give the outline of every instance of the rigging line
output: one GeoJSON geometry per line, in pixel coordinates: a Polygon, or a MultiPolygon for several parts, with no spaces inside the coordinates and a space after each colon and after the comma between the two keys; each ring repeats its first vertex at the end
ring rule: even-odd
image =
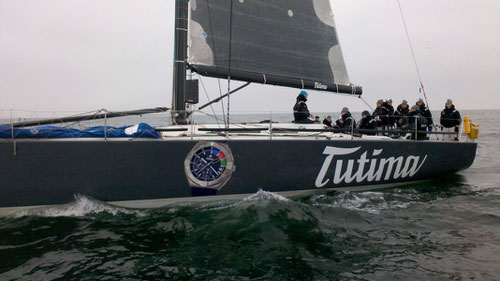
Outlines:
{"type": "Polygon", "coordinates": [[[214,65],[218,65],[217,62],[216,50],[215,41],[215,35],[213,31],[211,16],[210,7],[210,2],[211,1],[207,0],[208,19],[209,23],[210,35],[212,41],[213,53],[214,61],[214,65]]]}
{"type": "Polygon", "coordinates": [[[231,74],[231,70],[232,50],[232,30],[233,10],[233,0],[230,0],[230,7],[229,28],[229,51],[228,58],[229,56],[228,69],[228,88],[227,92],[228,96],[227,101],[227,124],[229,127],[230,119],[230,92],[231,74]]]}
{"type": "MultiPolygon", "coordinates": [[[[49,124],[58,124],[58,123],[62,124],[66,124],[67,125],[61,127],[70,127],[81,122],[95,119],[93,118],[103,110],[101,109],[97,110],[68,116],[60,116],[56,118],[51,118],[52,122],[49,124]],[[65,118],[78,117],[79,116],[85,117],[81,120],[72,122],[73,121],[65,122],[62,120],[65,118]],[[89,114],[92,113],[92,115],[89,114]]],[[[47,121],[44,119],[36,119],[32,121],[31,122],[39,122],[47,121]]],[[[33,111],[31,116],[29,118],[33,117],[37,112],[33,111]]],[[[23,124],[20,128],[25,128],[27,124],[23,124]]],[[[40,126],[43,124],[39,124],[35,126],[40,126]]]]}
{"type": "MultiPolygon", "coordinates": [[[[221,102],[222,113],[225,127],[227,127],[228,124],[226,122],[224,104],[225,103],[221,102]]],[[[220,83],[220,79],[218,77],[217,81],[218,79],[218,84],[220,97],[222,100],[223,96],[220,83]]]]}
{"type": "Polygon", "coordinates": [[[358,97],[369,107],[371,111],[374,111],[374,109],[371,105],[370,107],[370,104],[361,96],[358,97]]]}
{"type": "Polygon", "coordinates": [[[411,52],[412,56],[415,66],[420,84],[423,93],[427,106],[428,107],[430,106],[429,105],[426,94],[423,84],[421,75],[416,58],[411,40],[409,34],[406,22],[402,8],[400,1],[401,0],[397,0],[398,5],[402,20],[406,35],[411,52]]]}
{"type": "MultiPolygon", "coordinates": [[[[210,1],[208,0],[207,1],[207,8],[209,25],[210,33],[212,44],[214,56],[214,64],[217,65],[216,47],[215,42],[215,35],[213,29],[211,13],[210,5],[210,1]]],[[[225,111],[223,103],[221,103],[222,109],[223,118],[224,122],[224,126],[227,127],[226,122],[225,115],[225,111]]],[[[220,83],[220,79],[218,79],[220,97],[222,97],[222,95],[220,83]]],[[[211,107],[215,117],[218,122],[218,119],[212,106],[211,107]]],[[[208,95],[207,93],[207,97],[210,102],[210,100],[208,97],[208,95]]],[[[201,81],[201,77],[200,75],[200,79],[201,81]]],[[[219,123],[218,124],[220,127],[219,123]]]]}
{"type": "Polygon", "coordinates": [[[220,127],[220,126],[218,122],[220,119],[219,117],[211,115],[210,113],[207,113],[201,110],[197,109],[196,112],[198,112],[202,114],[204,114],[208,116],[213,117],[215,119],[216,119],[219,129],[220,127]]]}
{"type": "MultiPolygon", "coordinates": [[[[70,127],[74,126],[78,124],[81,128],[83,126],[82,122],[84,122],[96,120],[95,118],[98,114],[104,110],[105,109],[100,109],[93,112],[94,114],[90,116],[90,115],[81,120],[73,122],[64,123],[65,125],[65,127],[70,127]]],[[[62,121],[62,119],[59,119],[59,121],[62,121]]]]}
{"type": "MultiPolygon", "coordinates": [[[[208,93],[209,92],[207,92],[202,79],[201,75],[198,74],[198,77],[201,83],[203,89],[205,93],[208,100],[210,100],[208,93]]],[[[213,116],[215,119],[219,128],[220,128],[220,125],[218,120],[214,109],[212,105],[210,105],[211,109],[213,113],[213,116]]],[[[207,115],[209,115],[208,113],[207,115]]]]}
{"type": "MultiPolygon", "coordinates": [[[[198,109],[203,109],[208,106],[212,104],[216,103],[220,101],[224,98],[228,96],[229,95],[225,94],[218,98],[216,98],[205,104],[199,107],[198,109]]],[[[252,83],[248,82],[233,90],[231,90],[230,94],[233,94],[237,92],[251,84],[252,83]]]]}
{"type": "Polygon", "coordinates": [[[227,124],[229,127],[230,119],[230,95],[231,89],[230,85],[231,81],[231,77],[229,74],[228,78],[227,95],[227,124]]]}
{"type": "Polygon", "coordinates": [[[6,111],[11,110],[14,112],[18,111],[23,112],[28,112],[33,114],[40,113],[74,113],[76,114],[69,115],[65,115],[62,117],[69,117],[82,115],[86,115],[101,110],[99,109],[86,112],[76,111],[59,111],[39,110],[21,109],[0,109],[0,111],[6,111]]]}

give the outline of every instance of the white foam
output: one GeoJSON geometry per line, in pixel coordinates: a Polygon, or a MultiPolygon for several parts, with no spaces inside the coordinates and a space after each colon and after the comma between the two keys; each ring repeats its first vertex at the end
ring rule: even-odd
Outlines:
{"type": "Polygon", "coordinates": [[[143,216],[146,215],[146,211],[131,210],[112,206],[106,204],[98,201],[93,200],[83,195],[75,195],[75,201],[66,205],[51,207],[19,211],[12,216],[16,217],[29,216],[54,217],[80,217],[92,214],[96,214],[105,212],[113,215],[114,216],[118,214],[131,214],[139,216],[143,216]]]}
{"type": "Polygon", "coordinates": [[[266,205],[271,202],[290,202],[291,200],[283,196],[276,193],[266,191],[259,189],[256,193],[252,194],[240,201],[230,204],[229,205],[227,201],[223,202],[214,202],[208,205],[204,205],[203,207],[209,207],[209,210],[219,210],[231,208],[236,207],[244,207],[257,204],[260,205],[266,205]]]}
{"type": "Polygon", "coordinates": [[[323,196],[319,196],[313,199],[313,205],[334,207],[338,208],[342,208],[359,211],[365,212],[373,214],[380,214],[381,211],[387,209],[395,209],[406,208],[411,204],[406,202],[398,201],[387,201],[384,196],[384,193],[380,192],[345,192],[338,194],[333,197],[334,202],[330,203],[326,203],[318,202],[325,198],[328,199],[328,197],[323,196]]]}
{"type": "Polygon", "coordinates": [[[276,201],[287,202],[291,200],[289,199],[276,193],[265,191],[259,188],[258,192],[255,193],[242,200],[241,202],[258,201],[262,201],[267,200],[276,201]]]}

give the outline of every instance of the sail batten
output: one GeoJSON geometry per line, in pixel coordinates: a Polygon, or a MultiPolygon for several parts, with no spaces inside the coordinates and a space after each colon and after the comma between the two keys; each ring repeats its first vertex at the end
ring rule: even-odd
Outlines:
{"type": "Polygon", "coordinates": [[[189,51],[188,61],[192,70],[206,76],[224,78],[230,75],[232,79],[292,87],[313,89],[346,93],[361,94],[361,88],[352,86],[347,73],[334,22],[329,0],[191,0],[189,51]]]}

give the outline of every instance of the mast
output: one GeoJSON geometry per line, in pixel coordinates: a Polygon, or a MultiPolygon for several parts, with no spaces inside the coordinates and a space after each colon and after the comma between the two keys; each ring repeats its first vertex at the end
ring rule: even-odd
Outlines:
{"type": "Polygon", "coordinates": [[[186,71],[187,49],[188,25],[188,8],[189,10],[188,0],[176,0],[175,5],[175,33],[174,56],[173,86],[172,101],[172,122],[175,124],[186,124],[186,104],[185,100],[186,82],[186,71]]]}

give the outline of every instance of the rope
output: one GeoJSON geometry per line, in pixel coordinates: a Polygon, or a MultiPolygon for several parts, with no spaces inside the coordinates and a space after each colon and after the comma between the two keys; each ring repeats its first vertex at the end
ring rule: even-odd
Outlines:
{"type": "MultiPolygon", "coordinates": [[[[210,100],[209,96],[205,88],[201,75],[198,74],[199,79],[201,83],[203,89],[205,93],[208,100],[210,100]]],[[[215,111],[212,105],[210,105],[211,109],[213,113],[213,115],[216,121],[218,126],[220,127],[220,125],[217,118],[215,111]]]]}
{"type": "Polygon", "coordinates": [[[228,57],[229,55],[228,70],[228,76],[227,95],[228,93],[227,100],[227,121],[226,126],[229,127],[230,121],[230,95],[231,77],[232,47],[232,32],[233,22],[232,24],[233,18],[233,0],[230,0],[230,7],[229,28],[229,52],[228,57]]]}
{"type": "MultiPolygon", "coordinates": [[[[210,1],[207,0],[208,19],[209,23],[209,27],[211,34],[210,33],[211,38],[214,56],[214,62],[216,66],[217,64],[217,60],[216,51],[217,49],[215,43],[215,34],[213,30],[211,14],[210,5],[210,1]]],[[[214,115],[215,120],[216,120],[219,127],[220,127],[217,116],[216,115],[213,107],[211,104],[211,108],[214,115]]],[[[202,85],[207,96],[208,101],[210,101],[210,99],[201,79],[201,76],[199,75],[202,85]]],[[[218,79],[218,82],[220,97],[222,97],[222,95],[220,83],[220,79],[218,79]]],[[[222,109],[222,115],[225,116],[225,111],[223,103],[221,103],[222,109]]],[[[225,127],[227,127],[226,120],[226,119],[227,118],[223,118],[224,122],[225,127]]],[[[228,98],[228,104],[229,102],[229,96],[228,98]]]]}
{"type": "Polygon", "coordinates": [[[358,97],[369,107],[371,111],[374,111],[374,109],[371,105],[370,107],[370,104],[361,96],[358,97]]]}
{"type": "Polygon", "coordinates": [[[430,106],[429,105],[424,87],[422,80],[421,74],[418,65],[414,51],[411,40],[409,34],[402,7],[400,3],[400,0],[397,0],[399,8],[406,35],[411,52],[414,63],[417,73],[421,88],[422,91],[428,108],[430,106]]]}
{"type": "MultiPolygon", "coordinates": [[[[209,113],[207,113],[201,110],[196,110],[196,112],[198,112],[207,116],[213,117],[216,121],[219,128],[220,128],[219,120],[221,119],[221,118],[217,117],[216,115],[212,115],[209,113]]],[[[223,121],[224,121],[224,120],[221,120],[223,121]]],[[[225,118],[222,118],[223,119],[225,118]]]]}
{"type": "MultiPolygon", "coordinates": [[[[227,121],[225,117],[226,116],[225,111],[224,105],[223,102],[221,102],[222,114],[224,122],[224,126],[227,127],[226,121],[227,121]]],[[[223,96],[220,83],[220,79],[217,79],[218,81],[219,92],[221,100],[222,100],[222,96],[223,96]]]]}

